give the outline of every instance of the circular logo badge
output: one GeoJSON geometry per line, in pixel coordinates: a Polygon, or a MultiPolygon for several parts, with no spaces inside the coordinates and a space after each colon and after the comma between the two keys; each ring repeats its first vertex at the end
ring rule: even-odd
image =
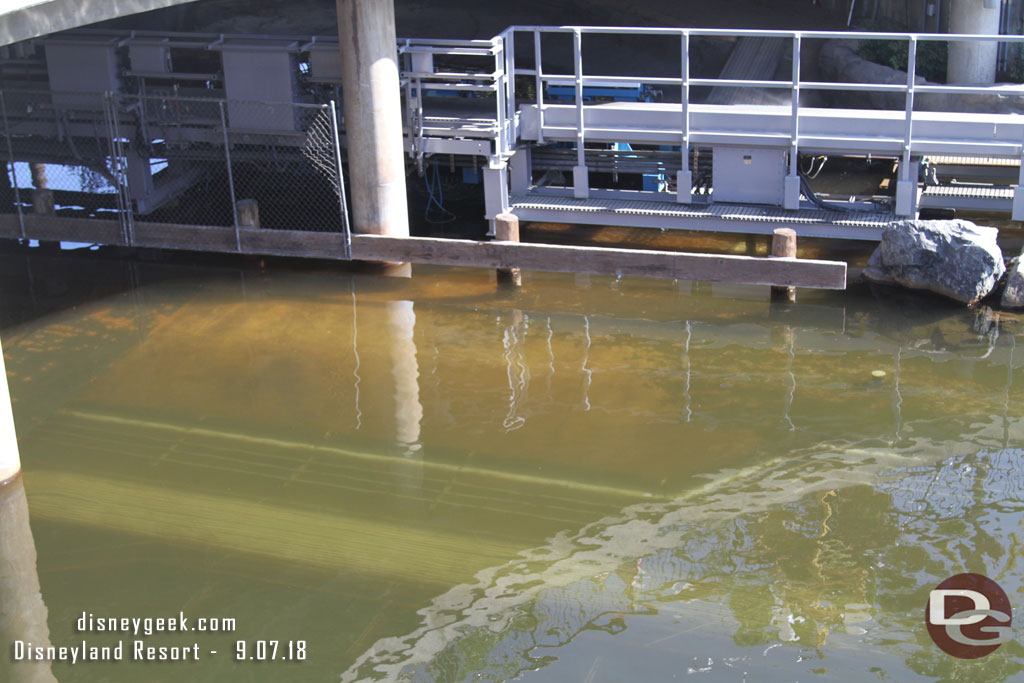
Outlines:
{"type": "Polygon", "coordinates": [[[996,582],[980,574],[964,573],[946,579],[930,592],[925,612],[925,621],[930,636],[937,646],[949,655],[963,659],[973,659],[985,656],[995,651],[1001,644],[1010,640],[1012,612],[1007,595],[996,582]]]}

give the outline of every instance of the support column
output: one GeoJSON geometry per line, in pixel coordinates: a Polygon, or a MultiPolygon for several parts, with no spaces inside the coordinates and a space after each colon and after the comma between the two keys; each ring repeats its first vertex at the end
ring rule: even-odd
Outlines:
{"type": "Polygon", "coordinates": [[[394,0],[337,0],[346,136],[350,169],[352,222],[354,231],[358,233],[405,237],[410,234],[406,191],[401,102],[396,45],[394,0]]]}
{"type": "Polygon", "coordinates": [[[0,398],[0,486],[19,474],[21,467],[11,405],[8,383],[1,348],[0,350],[0,390],[2,394],[0,398]]]}
{"type": "Polygon", "coordinates": [[[495,220],[498,215],[509,211],[509,199],[508,184],[509,172],[506,164],[502,164],[496,167],[489,165],[483,168],[483,180],[485,199],[485,217],[489,222],[488,234],[493,236],[495,232],[495,220]]]}
{"type": "MultiPolygon", "coordinates": [[[[947,63],[947,84],[993,84],[995,79],[998,43],[994,41],[977,42],[950,42],[947,63]]],[[[998,35],[1000,25],[1000,2],[996,0],[952,0],[949,24],[949,32],[955,34],[975,34],[998,35]]]]}

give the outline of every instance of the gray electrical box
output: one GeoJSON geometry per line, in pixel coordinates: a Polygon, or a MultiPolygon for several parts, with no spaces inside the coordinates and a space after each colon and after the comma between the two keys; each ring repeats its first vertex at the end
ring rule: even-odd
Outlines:
{"type": "Polygon", "coordinates": [[[141,74],[155,74],[170,73],[172,69],[170,49],[165,38],[152,41],[145,41],[137,39],[129,43],[129,63],[132,71],[141,74]]]}
{"type": "Polygon", "coordinates": [[[714,146],[713,151],[713,201],[717,202],[763,204],[782,206],[784,202],[784,185],[787,172],[787,152],[777,149],[722,146],[714,146]]]}
{"type": "Polygon", "coordinates": [[[53,105],[80,108],[103,108],[103,93],[120,91],[121,84],[117,55],[117,39],[106,36],[74,36],[61,38],[50,38],[45,41],[45,51],[48,75],[53,105]]]}
{"type": "Polygon", "coordinates": [[[227,41],[221,48],[229,128],[256,132],[269,131],[298,131],[297,109],[290,104],[298,100],[297,73],[298,69],[294,42],[267,40],[256,46],[252,42],[233,44],[227,41]]]}
{"type": "Polygon", "coordinates": [[[337,44],[313,44],[309,49],[310,80],[314,82],[340,83],[342,78],[340,49],[337,44]]]}

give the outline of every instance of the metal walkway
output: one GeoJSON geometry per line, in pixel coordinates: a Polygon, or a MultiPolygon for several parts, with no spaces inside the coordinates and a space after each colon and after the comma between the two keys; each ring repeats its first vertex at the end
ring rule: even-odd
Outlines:
{"type": "Polygon", "coordinates": [[[678,229],[761,234],[770,234],[777,227],[793,227],[801,236],[867,240],[879,240],[882,231],[894,218],[892,213],[828,210],[810,208],[795,212],[775,207],[720,203],[681,205],[675,202],[600,198],[579,199],[561,196],[546,196],[533,193],[511,196],[511,209],[523,220],[531,221],[678,229]]]}

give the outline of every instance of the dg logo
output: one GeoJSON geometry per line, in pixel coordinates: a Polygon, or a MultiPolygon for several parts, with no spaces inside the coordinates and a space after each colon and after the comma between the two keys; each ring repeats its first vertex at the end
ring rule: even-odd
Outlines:
{"type": "Polygon", "coordinates": [[[1011,639],[1012,610],[1006,594],[997,583],[982,575],[965,572],[945,580],[930,592],[925,617],[928,632],[937,646],[949,655],[964,659],[980,658],[993,652],[1002,644],[1011,639]]]}

